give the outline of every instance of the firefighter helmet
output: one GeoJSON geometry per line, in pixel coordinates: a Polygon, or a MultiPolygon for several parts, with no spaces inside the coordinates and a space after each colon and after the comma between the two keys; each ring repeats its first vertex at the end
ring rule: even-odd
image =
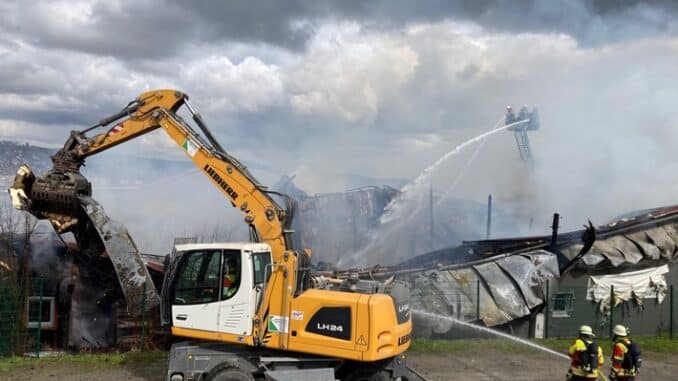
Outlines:
{"type": "Polygon", "coordinates": [[[622,337],[626,337],[628,334],[626,327],[625,327],[622,325],[616,325],[613,329],[613,334],[616,336],[622,337]]]}
{"type": "Polygon", "coordinates": [[[591,327],[587,325],[581,325],[579,329],[579,334],[582,336],[586,336],[593,337],[595,336],[591,327]]]}

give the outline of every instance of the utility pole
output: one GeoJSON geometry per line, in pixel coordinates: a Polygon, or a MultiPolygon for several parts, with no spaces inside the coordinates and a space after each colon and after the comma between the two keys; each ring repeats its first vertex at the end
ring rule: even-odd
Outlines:
{"type": "Polygon", "coordinates": [[[555,248],[557,241],[559,227],[559,223],[560,217],[559,213],[554,213],[553,217],[552,228],[551,249],[555,249],[555,248]]]}
{"type": "Polygon", "coordinates": [[[431,252],[434,248],[434,223],[433,196],[433,188],[431,184],[430,188],[429,197],[429,214],[430,218],[429,233],[429,245],[431,252]]]}
{"type": "Polygon", "coordinates": [[[490,240],[491,234],[491,227],[492,207],[492,196],[490,193],[488,197],[487,212],[487,216],[486,235],[486,239],[490,240]]]}

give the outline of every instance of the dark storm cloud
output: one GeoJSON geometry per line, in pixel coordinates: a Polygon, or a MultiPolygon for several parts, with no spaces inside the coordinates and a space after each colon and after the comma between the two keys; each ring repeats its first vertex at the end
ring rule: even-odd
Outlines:
{"type": "Polygon", "coordinates": [[[173,56],[188,46],[221,42],[257,43],[278,46],[297,52],[303,50],[320,23],[329,20],[354,20],[374,28],[401,28],[405,24],[440,21],[446,19],[475,22],[489,31],[563,33],[573,36],[585,47],[654,35],[667,35],[678,31],[676,20],[678,7],[674,1],[600,1],[570,0],[566,1],[534,0],[515,1],[487,0],[430,1],[418,2],[402,0],[354,1],[291,0],[287,1],[230,1],[220,2],[201,0],[188,2],[175,0],[159,1],[111,1],[86,4],[37,3],[29,8],[19,3],[0,5],[0,31],[45,48],[58,48],[114,57],[130,60],[173,56]],[[73,13],[75,17],[61,17],[64,12],[73,13]]]}
{"type": "Polygon", "coordinates": [[[183,8],[187,13],[191,13],[200,25],[201,32],[208,38],[253,43],[261,42],[285,47],[295,50],[301,49],[309,38],[313,35],[313,25],[300,23],[310,19],[330,14],[330,8],[322,1],[291,0],[285,1],[268,1],[264,0],[242,1],[231,1],[217,2],[206,0],[187,2],[179,0],[168,0],[174,4],[183,8]]]}
{"type": "Polygon", "coordinates": [[[598,45],[633,38],[662,34],[666,35],[678,31],[678,26],[674,20],[678,12],[678,6],[675,1],[600,0],[596,1],[582,0],[566,0],[562,1],[542,0],[521,0],[517,1],[491,0],[432,1],[416,2],[404,0],[384,0],[373,2],[356,1],[352,2],[341,1],[336,3],[338,14],[384,26],[397,26],[402,23],[423,22],[434,22],[446,19],[475,22],[489,31],[516,33],[531,32],[563,33],[574,37],[583,45],[598,45]]]}
{"type": "Polygon", "coordinates": [[[24,7],[21,3],[0,5],[0,31],[44,48],[73,50],[103,56],[111,56],[128,60],[169,57],[189,46],[222,42],[262,43],[284,47],[293,50],[301,49],[314,32],[310,24],[295,25],[295,21],[329,13],[321,3],[294,0],[282,2],[270,1],[215,2],[211,1],[128,1],[124,0],[86,3],[36,3],[34,7],[24,7]]]}
{"type": "Polygon", "coordinates": [[[317,19],[354,20],[376,28],[400,28],[405,24],[424,22],[435,22],[447,19],[475,22],[490,31],[507,32],[539,32],[562,33],[574,36],[582,45],[598,45],[633,38],[661,34],[668,34],[678,31],[675,21],[678,7],[674,1],[601,0],[597,1],[581,0],[554,1],[550,0],[461,0],[453,1],[435,0],[418,2],[406,0],[346,1],[314,1],[295,0],[282,2],[261,1],[216,3],[211,1],[174,2],[183,6],[201,22],[207,36],[247,42],[264,42],[299,50],[315,31],[314,24],[317,19]]]}
{"type": "Polygon", "coordinates": [[[84,127],[95,123],[92,123],[94,119],[89,119],[79,110],[70,110],[72,111],[48,109],[50,110],[34,110],[0,109],[0,119],[14,120],[37,124],[44,125],[54,125],[58,126],[69,125],[75,125],[84,127]]]}

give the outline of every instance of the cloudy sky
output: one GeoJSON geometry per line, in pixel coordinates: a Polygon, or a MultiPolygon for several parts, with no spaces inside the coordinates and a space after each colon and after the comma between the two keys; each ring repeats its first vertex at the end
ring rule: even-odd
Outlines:
{"type": "MultiPolygon", "coordinates": [[[[493,127],[507,104],[539,106],[543,128],[531,136],[537,159],[533,167],[527,168],[519,162],[510,133],[488,140],[461,182],[456,178],[471,156],[462,156],[441,170],[446,174],[435,185],[444,194],[448,185],[455,184],[454,196],[483,200],[489,192],[508,202],[534,196],[534,209],[543,216],[556,210],[571,218],[564,225],[579,226],[586,217],[603,218],[638,208],[678,202],[676,151],[678,147],[678,8],[672,1],[586,0],[350,1],[173,1],[169,0],[35,1],[30,7],[19,1],[0,0],[0,138],[55,146],[63,141],[69,130],[83,128],[116,111],[142,91],[163,86],[186,91],[226,149],[245,162],[264,164],[282,173],[298,173],[298,182],[311,193],[347,189],[342,174],[410,179],[456,145],[493,127]]],[[[178,150],[159,132],[131,144],[130,152],[140,155],[182,159],[178,150]]]]}

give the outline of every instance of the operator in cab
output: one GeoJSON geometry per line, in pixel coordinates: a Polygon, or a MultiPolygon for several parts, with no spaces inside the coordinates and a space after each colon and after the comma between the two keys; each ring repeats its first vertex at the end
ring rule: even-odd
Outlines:
{"type": "Polygon", "coordinates": [[[224,263],[223,274],[223,279],[222,296],[221,300],[226,300],[231,298],[237,291],[239,287],[240,279],[240,267],[239,262],[236,257],[231,257],[226,259],[224,263]]]}
{"type": "Polygon", "coordinates": [[[595,336],[590,326],[586,325],[582,325],[579,329],[579,336],[569,349],[568,354],[571,359],[571,366],[565,378],[569,381],[589,381],[598,379],[599,375],[599,369],[604,363],[604,359],[602,349],[594,340],[595,336]]]}

